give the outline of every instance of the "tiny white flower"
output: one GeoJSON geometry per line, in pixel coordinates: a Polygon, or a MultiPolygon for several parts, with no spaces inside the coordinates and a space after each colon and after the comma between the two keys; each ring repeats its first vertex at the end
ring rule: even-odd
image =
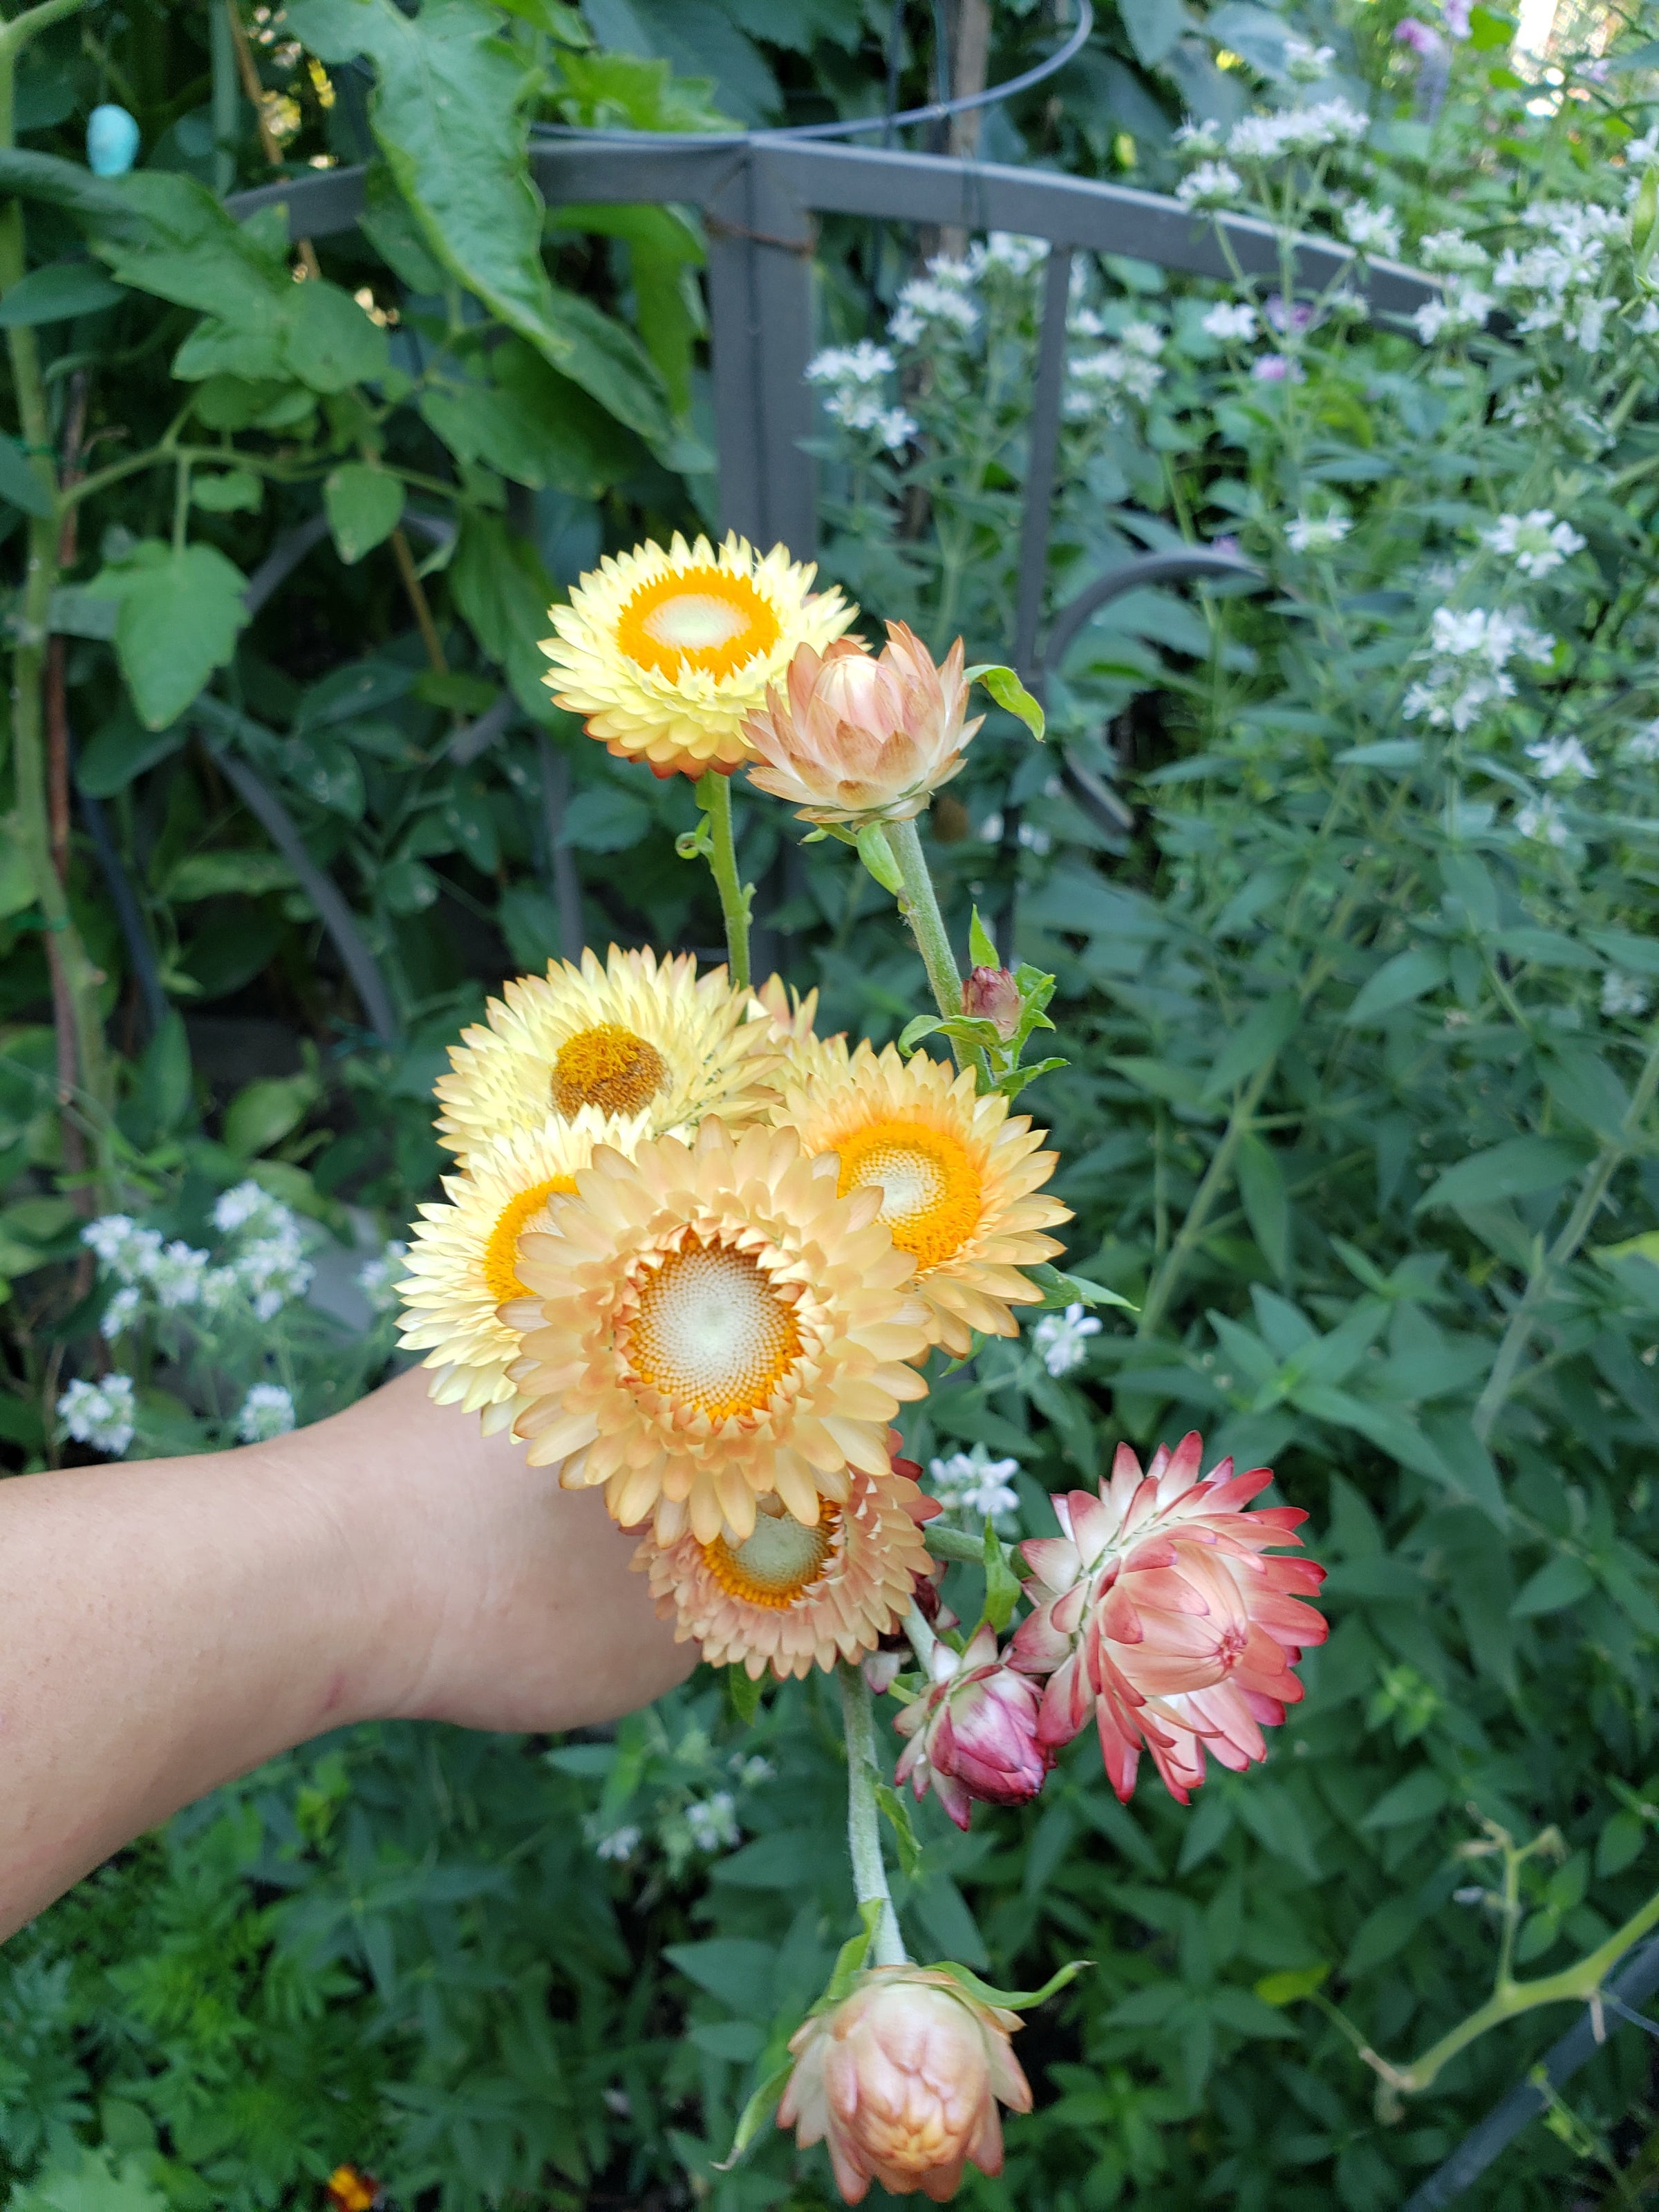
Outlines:
{"type": "Polygon", "coordinates": [[[982,1442],[975,1443],[971,1449],[931,1460],[927,1472],[933,1493],[948,1509],[963,1510],[977,1520],[989,1516],[996,1524],[1018,1513],[1020,1499],[1010,1480],[1019,1472],[1020,1462],[1012,1457],[993,1459],[982,1442]]]}
{"type": "Polygon", "coordinates": [[[1659,301],[1650,298],[1644,303],[1632,326],[1638,335],[1649,336],[1659,331],[1659,301]]]}
{"type": "Polygon", "coordinates": [[[1491,258],[1483,247],[1455,229],[1447,229],[1426,234],[1418,246],[1415,257],[1424,266],[1470,273],[1488,267],[1491,258]]]}
{"type": "Polygon", "coordinates": [[[270,1321],[290,1300],[305,1295],[315,1273],[313,1266],[304,1256],[296,1234],[262,1239],[247,1246],[233,1262],[239,1282],[252,1303],[257,1318],[270,1321]]]}
{"type": "MultiPolygon", "coordinates": [[[[902,288],[898,295],[901,311],[908,310],[919,336],[921,327],[930,323],[963,336],[972,331],[979,319],[979,311],[974,301],[955,285],[939,282],[935,276],[911,280],[902,288]]],[[[896,317],[890,329],[904,342],[915,341],[896,329],[896,317]]]]}
{"type": "Polygon", "coordinates": [[[1462,334],[1484,326],[1494,303],[1490,296],[1470,285],[1449,286],[1442,299],[1428,301],[1415,310],[1412,318],[1424,343],[1431,343],[1438,338],[1462,334]]]}
{"type": "Polygon", "coordinates": [[[198,1301],[210,1256],[206,1251],[192,1248],[182,1240],[174,1240],[148,1257],[141,1276],[153,1291],[159,1305],[168,1310],[193,1305],[198,1301]]]}
{"type": "Polygon", "coordinates": [[[102,1266],[125,1283],[148,1279],[149,1268],[161,1251],[162,1239],[156,1231],[142,1228],[128,1215],[114,1214],[98,1217],[81,1231],[82,1242],[93,1250],[102,1266]]]}
{"type": "Polygon", "coordinates": [[[1604,1017],[1613,1018],[1625,1016],[1638,1017],[1646,1012],[1650,1001],[1648,991],[1638,980],[1616,969],[1609,969],[1602,979],[1600,995],[1601,1010],[1604,1017]]]}
{"type": "Polygon", "coordinates": [[[1565,777],[1588,781],[1596,779],[1599,773],[1579,738],[1572,736],[1559,736],[1542,738],[1528,744],[1523,750],[1534,764],[1540,780],[1553,781],[1565,777]]]}
{"type": "Polygon", "coordinates": [[[1210,337],[1225,342],[1250,340],[1256,333],[1259,325],[1256,309],[1249,304],[1219,301],[1212,306],[1201,318],[1200,327],[1210,337]]]}
{"type": "Polygon", "coordinates": [[[1210,161],[1201,162],[1176,185],[1175,196],[1182,205],[1191,209],[1224,207],[1237,202],[1243,194],[1243,182],[1237,171],[1224,161],[1210,161]]]}
{"type": "Polygon", "coordinates": [[[136,1433],[136,1395],[131,1378],[117,1371],[95,1382],[84,1377],[73,1380],[58,1400],[56,1411],[66,1435],[112,1457],[124,1455],[136,1433]]]}
{"type": "Polygon", "coordinates": [[[1547,798],[1541,801],[1526,803],[1517,811],[1515,818],[1516,830],[1525,837],[1558,849],[1570,843],[1571,833],[1555,800],[1547,798]]]}
{"type": "Polygon", "coordinates": [[[594,1847],[597,1855],[603,1859],[623,1864],[632,1858],[641,1840],[641,1830],[636,1826],[623,1826],[598,1838],[594,1847]]]}
{"type": "Polygon", "coordinates": [[[1634,765],[1649,765],[1659,760],[1659,718],[1640,725],[1626,738],[1620,749],[1621,758],[1627,763],[1634,765]]]}
{"type": "Polygon", "coordinates": [[[1069,1304],[1063,1315],[1048,1314],[1037,1322],[1032,1332],[1032,1340],[1051,1376],[1060,1377],[1083,1363],[1086,1357],[1086,1339],[1101,1332],[1103,1324],[1097,1317],[1087,1313],[1080,1302],[1069,1304]]]}
{"type": "Polygon", "coordinates": [[[740,1838],[732,1794],[723,1790],[703,1800],[695,1800],[685,1808],[685,1820],[696,1849],[708,1854],[734,1847],[740,1838]]]}
{"type": "Polygon", "coordinates": [[[1212,119],[1199,123],[1183,123],[1173,134],[1172,143],[1183,155],[1197,157],[1213,155],[1220,150],[1221,141],[1218,125],[1212,119]]]}
{"type": "Polygon", "coordinates": [[[1030,851],[1039,857],[1046,856],[1052,850],[1053,840],[1051,833],[1030,821],[1022,821],[1018,830],[1018,841],[1022,848],[1030,851]]]}
{"type": "Polygon", "coordinates": [[[1334,512],[1319,518],[1298,514],[1286,527],[1286,541],[1292,550],[1300,552],[1316,552],[1332,550],[1348,535],[1352,526],[1351,517],[1334,512]]]}
{"type": "Polygon", "coordinates": [[[975,272],[969,260],[939,254],[929,258],[926,264],[927,276],[936,283],[957,291],[966,290],[971,284],[975,272]]]}
{"type": "Polygon", "coordinates": [[[805,374],[810,382],[866,386],[878,382],[895,370],[895,357],[890,350],[866,338],[851,347],[824,349],[810,362],[805,374]]]}
{"type": "Polygon", "coordinates": [[[258,1236],[273,1236],[297,1228],[297,1220],[291,1209],[269,1193],[256,1182],[249,1178],[223,1192],[216,1200],[212,1213],[213,1224],[223,1234],[231,1235],[246,1229],[258,1236]]]}
{"type": "Polygon", "coordinates": [[[1519,572],[1537,580],[1561,565],[1565,559],[1583,549],[1587,540],[1566,521],[1557,520],[1552,510],[1540,508],[1520,516],[1504,514],[1480,534],[1484,544],[1492,551],[1513,559],[1519,572]]]}
{"type": "Polygon", "coordinates": [[[242,1443],[253,1443],[267,1441],[292,1431],[295,1424],[295,1410],[291,1393],[281,1385],[258,1382],[249,1388],[237,1417],[237,1433],[242,1443]]]}
{"type": "Polygon", "coordinates": [[[773,1778],[776,1770],[772,1761],[758,1754],[744,1755],[737,1753],[729,1764],[741,1788],[747,1789],[756,1787],[773,1778]]]}
{"type": "Polygon", "coordinates": [[[132,1324],[142,1305],[142,1294],[137,1285],[125,1285],[114,1291],[100,1320],[100,1331],[107,1341],[114,1341],[132,1324]]]}
{"type": "Polygon", "coordinates": [[[919,426],[916,418],[900,407],[895,406],[884,410],[872,426],[883,447],[889,451],[902,451],[916,434],[919,426]]]}
{"type": "Polygon", "coordinates": [[[1343,210],[1341,218],[1343,232],[1347,241],[1363,252],[1389,257],[1398,256],[1403,238],[1398,216],[1392,206],[1374,207],[1362,201],[1353,201],[1343,210]]]}
{"type": "Polygon", "coordinates": [[[1285,74],[1295,82],[1315,82],[1328,75],[1334,56],[1334,49],[1328,46],[1316,46],[1306,40],[1293,35],[1285,40],[1283,48],[1283,63],[1285,74]]]}
{"type": "Polygon", "coordinates": [[[404,1270],[402,1266],[409,1248],[404,1241],[392,1238],[386,1243],[381,1253],[358,1270],[356,1279],[373,1311],[383,1313],[392,1310],[398,1303],[397,1283],[404,1270]]]}
{"type": "Polygon", "coordinates": [[[970,276],[976,278],[988,271],[1000,270],[1017,277],[1024,277],[1048,256],[1048,246],[1047,240],[1004,232],[992,232],[982,245],[976,243],[969,250],[968,266],[970,276]]]}

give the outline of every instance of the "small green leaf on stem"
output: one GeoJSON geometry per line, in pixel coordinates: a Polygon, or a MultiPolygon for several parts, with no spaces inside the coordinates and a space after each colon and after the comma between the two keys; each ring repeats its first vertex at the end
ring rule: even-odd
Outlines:
{"type": "Polygon", "coordinates": [[[1134,1303],[1092,1279],[1057,1268],[1045,1261],[1026,1269],[1029,1278],[1044,1291],[1044,1310],[1060,1309],[1075,1302],[1087,1306],[1107,1305],[1138,1311],[1134,1303]]]}
{"type": "Polygon", "coordinates": [[[981,682],[997,704],[1022,720],[1039,742],[1044,739],[1047,721],[1042,707],[1026,689],[1013,669],[1002,664],[979,664],[966,670],[967,680],[981,682]]]}
{"type": "Polygon", "coordinates": [[[842,1948],[828,1984],[814,2012],[821,2011],[841,2002],[852,1989],[865,1964],[882,1916],[884,1901],[872,1898],[858,1906],[861,1925],[860,1933],[848,1940],[842,1948]]]}
{"type": "Polygon", "coordinates": [[[994,939],[986,929],[975,904],[971,912],[969,945],[970,964],[976,967],[999,968],[1000,963],[994,939]]]}
{"type": "Polygon", "coordinates": [[[793,2060],[787,2057],[767,2073],[745,2105],[738,2122],[732,2150],[725,2160],[715,2163],[713,2171],[724,2173],[733,2169],[772,2114],[793,2072],[793,2060]]]}
{"type": "Polygon", "coordinates": [[[955,1961],[937,1961],[933,1970],[947,1974],[978,2001],[1007,2009],[1027,2010],[1046,2001],[1096,1962],[1081,1959],[1069,1962],[1037,1990],[1006,1990],[985,1983],[964,1966],[955,1961]]]}
{"type": "Polygon", "coordinates": [[[902,880],[886,836],[884,824],[877,823],[866,824],[858,831],[855,847],[866,869],[878,884],[891,895],[897,896],[902,890],[902,880]]]}
{"type": "Polygon", "coordinates": [[[1270,1973],[1258,1981],[1255,1987],[1255,1995],[1267,2004],[1283,2008],[1310,1996],[1326,1981],[1330,1971],[1329,1966],[1322,1962],[1308,1967],[1270,1973]]]}
{"type": "Polygon", "coordinates": [[[1040,1076],[1070,1065],[1069,1060],[1063,1057],[1050,1057],[1025,1067],[1012,1069],[999,1079],[994,1087],[1011,1101],[1018,1097],[1028,1084],[1040,1076]]]}
{"type": "Polygon", "coordinates": [[[730,1666],[726,1669],[725,1680],[728,1703],[735,1718],[744,1726],[752,1724],[759,1710],[763,1693],[763,1678],[751,1676],[741,1666],[730,1666]]]}
{"type": "Polygon", "coordinates": [[[1022,1585],[1009,1564],[1007,1552],[988,1515],[984,1525],[982,1555],[986,1577],[984,1619],[999,1634],[1006,1628],[1023,1593],[1022,1585]]]}
{"type": "Polygon", "coordinates": [[[914,1829],[908,1804],[902,1794],[886,1783],[878,1781],[874,1787],[878,1806],[895,1834],[901,1869],[907,1879],[913,1879],[921,1870],[922,1850],[914,1829]]]}

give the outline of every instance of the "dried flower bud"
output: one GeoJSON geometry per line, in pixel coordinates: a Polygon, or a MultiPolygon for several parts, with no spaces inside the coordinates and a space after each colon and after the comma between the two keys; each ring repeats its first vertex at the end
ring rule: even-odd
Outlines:
{"type": "Polygon", "coordinates": [[[979,965],[972,969],[962,988],[963,1011],[968,1016],[991,1021],[1002,1040],[1011,1039],[1019,1024],[1023,1011],[1019,990],[1013,975],[1007,969],[979,965]]]}
{"type": "Polygon", "coordinates": [[[1002,2138],[997,2100],[1022,2113],[1031,2109],[1031,2092],[1009,2044],[1018,2015],[977,2001],[940,1969],[906,1966],[870,1970],[841,2004],[805,2021],[789,2045],[797,2062],[778,2110],[780,2126],[796,2125],[801,2148],[826,2138],[837,2185],[847,2203],[860,2203],[872,2178],[893,2195],[922,2193],[937,2203],[952,2197],[970,2160],[989,2177],[1002,2171],[1002,2138]]]}
{"type": "Polygon", "coordinates": [[[988,1626],[981,1628],[960,1656],[941,1642],[933,1656],[933,1687],[900,1714],[893,1725],[910,1740],[897,1762],[896,1779],[909,1783],[919,1801],[930,1785],[953,1822],[966,1831],[974,1799],[1002,1806],[1025,1803],[1041,1790],[1053,1756],[1038,1738],[1039,1693],[1034,1684],[999,1659],[994,1632],[988,1626]]]}

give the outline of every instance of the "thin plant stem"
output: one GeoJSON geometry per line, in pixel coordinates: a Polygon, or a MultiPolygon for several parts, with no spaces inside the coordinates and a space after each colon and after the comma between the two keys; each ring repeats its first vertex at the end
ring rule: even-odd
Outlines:
{"type": "Polygon", "coordinates": [[[904,1622],[905,1632],[918,1662],[931,1678],[933,1657],[939,1642],[933,1630],[916,1603],[912,1601],[904,1622]]]}
{"type": "Polygon", "coordinates": [[[400,526],[391,533],[391,546],[404,591],[413,611],[433,672],[439,675],[448,674],[448,665],[405,532],[400,526]]]}
{"type": "MultiPolygon", "coordinates": [[[[900,908],[911,926],[939,1012],[946,1019],[960,1019],[963,1010],[962,979],[948,936],[915,819],[887,823],[884,832],[903,885],[900,908]]],[[[986,1072],[983,1053],[957,1042],[955,1050],[959,1065],[986,1072]]]]}
{"type": "Polygon", "coordinates": [[[875,1795],[877,1776],[871,1693],[859,1666],[843,1663],[837,1668],[848,1760],[848,1832],[856,1899],[860,1906],[877,1903],[881,1908],[870,1955],[877,1966],[904,1965],[908,1960],[891,1899],[881,1846],[878,1809],[875,1795]]]}
{"type": "Polygon", "coordinates": [[[750,931],[753,887],[743,883],[738,872],[735,850],[730,776],[712,769],[701,777],[696,789],[696,803],[707,817],[709,836],[709,861],[720,902],[726,940],[730,980],[738,988],[748,988],[750,983],[750,931]]]}

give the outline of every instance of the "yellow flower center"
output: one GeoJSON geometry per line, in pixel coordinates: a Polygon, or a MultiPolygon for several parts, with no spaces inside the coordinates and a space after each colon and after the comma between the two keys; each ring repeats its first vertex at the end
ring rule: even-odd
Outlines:
{"type": "Polygon", "coordinates": [[[592,1106],[609,1115],[629,1115],[641,1111],[665,1085],[668,1072],[662,1056],[651,1043],[619,1024],[605,1024],[574,1034],[558,1049],[550,1084],[554,1103],[567,1118],[574,1118],[583,1106],[592,1106]]]}
{"type": "Polygon", "coordinates": [[[748,1254],[688,1236],[679,1249],[669,1253],[642,1285],[629,1334],[629,1357],[638,1377],[665,1397],[695,1408],[717,1421],[764,1406],[802,1348],[793,1310],[764,1269],[748,1254]]]}
{"type": "Polygon", "coordinates": [[[960,1139],[923,1121],[896,1117],[874,1121],[838,1141],[840,1194],[878,1185],[884,1195],[878,1218],[887,1225],[896,1245],[913,1255],[921,1271],[949,1260],[976,1231],[981,1213],[981,1179],[975,1161],[960,1139]]]}
{"type": "Polygon", "coordinates": [[[666,574],[641,586],[621,611],[615,634],[617,648],[637,665],[676,681],[690,670],[721,678],[773,650],[781,635],[776,611],[748,578],[702,564],[666,574]]]}
{"type": "Polygon", "coordinates": [[[486,1245],[482,1264],[485,1283],[496,1305],[528,1295],[515,1273],[518,1243],[526,1224],[539,1212],[551,1194],[575,1191],[575,1182],[568,1177],[556,1176],[537,1184],[512,1198],[500,1214],[486,1245]]]}
{"type": "Polygon", "coordinates": [[[742,1543],[729,1546],[722,1537],[702,1547],[709,1572],[725,1592],[741,1601],[775,1610],[786,1610],[820,1579],[831,1556],[842,1516],[840,1506],[821,1498],[817,1526],[807,1528],[787,1512],[775,1498],[759,1498],[754,1530],[742,1543]]]}

